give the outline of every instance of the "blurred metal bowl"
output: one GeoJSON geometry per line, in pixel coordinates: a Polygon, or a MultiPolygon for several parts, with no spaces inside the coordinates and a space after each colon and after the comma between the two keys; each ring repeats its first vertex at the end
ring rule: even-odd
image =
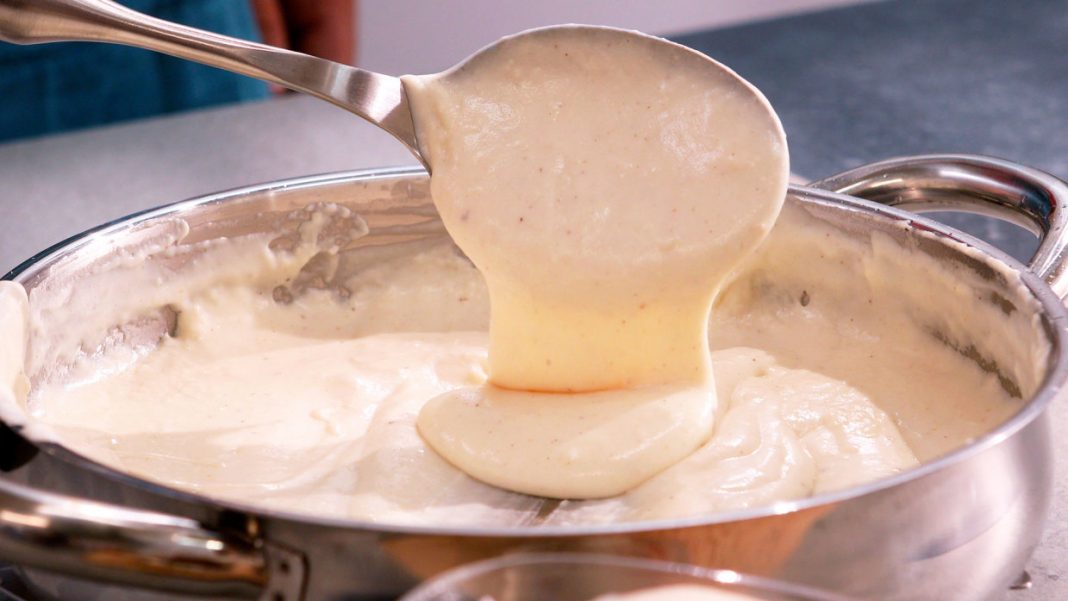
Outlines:
{"type": "Polygon", "coordinates": [[[713,570],[690,565],[602,555],[557,553],[553,554],[513,554],[460,567],[435,577],[404,596],[398,601],[543,601],[548,598],[557,601],[590,601],[599,596],[624,594],[659,587],[682,585],[699,586],[713,592],[733,593],[755,601],[850,601],[844,597],[809,588],[741,574],[725,570],[713,570]]]}

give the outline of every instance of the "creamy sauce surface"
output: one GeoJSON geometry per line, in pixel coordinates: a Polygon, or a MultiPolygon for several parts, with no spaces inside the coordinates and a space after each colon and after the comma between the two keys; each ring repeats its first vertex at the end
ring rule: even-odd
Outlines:
{"type": "Polygon", "coordinates": [[[445,458],[479,480],[515,491],[559,498],[598,498],[621,494],[684,458],[709,439],[714,427],[715,392],[705,333],[712,299],[729,273],[768,234],[783,202],[788,175],[786,137],[765,97],[738,76],[688,49],[664,57],[666,42],[622,31],[588,27],[567,27],[532,31],[504,40],[448,73],[404,79],[422,149],[432,168],[431,186],[435,204],[452,237],[485,276],[491,301],[488,384],[447,394],[430,401],[417,423],[424,438],[445,458]]]}
{"type": "MultiPolygon", "coordinates": [[[[389,523],[426,524],[579,524],[670,518],[766,504],[848,486],[901,471],[917,461],[890,418],[857,388],[806,370],[782,366],[767,352],[746,348],[723,349],[712,353],[718,398],[716,432],[699,450],[623,495],[601,500],[567,501],[546,512],[541,499],[509,492],[473,479],[439,456],[417,432],[416,421],[427,400],[453,390],[486,384],[488,337],[484,330],[489,298],[477,270],[447,246],[380,263],[345,282],[352,295],[343,303],[327,291],[311,290],[285,306],[274,301],[272,287],[232,281],[192,291],[177,284],[169,303],[180,311],[175,335],[133,361],[125,351],[88,359],[70,380],[40,387],[30,405],[37,420],[54,428],[65,444],[109,465],[175,487],[282,510],[389,523]]],[[[219,270],[236,256],[222,252],[219,270]]],[[[209,256],[197,268],[214,269],[209,256]]],[[[250,257],[265,256],[251,247],[250,257]]]]}

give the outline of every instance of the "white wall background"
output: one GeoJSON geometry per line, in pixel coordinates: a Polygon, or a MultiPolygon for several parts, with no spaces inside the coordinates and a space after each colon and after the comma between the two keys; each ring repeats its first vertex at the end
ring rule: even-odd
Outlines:
{"type": "Polygon", "coordinates": [[[642,30],[648,33],[664,35],[733,24],[831,7],[858,3],[862,0],[406,0],[361,0],[358,10],[357,39],[358,48],[357,65],[387,74],[428,73],[443,70],[485,45],[502,36],[533,27],[563,23],[597,24],[642,30]]]}

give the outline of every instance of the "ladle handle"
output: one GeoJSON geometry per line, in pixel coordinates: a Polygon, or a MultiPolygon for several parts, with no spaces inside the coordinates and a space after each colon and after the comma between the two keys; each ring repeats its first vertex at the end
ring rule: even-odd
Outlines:
{"type": "Polygon", "coordinates": [[[403,143],[421,160],[411,115],[401,81],[396,78],[303,54],[196,29],[148,16],[108,0],[0,0],[0,39],[21,45],[61,41],[106,42],[138,47],[205,64],[277,84],[321,98],[354,113],[387,131],[403,143]]]}
{"type": "Polygon", "coordinates": [[[293,579],[301,577],[299,566],[286,565],[284,570],[273,569],[270,550],[252,543],[213,532],[190,519],[111,505],[38,491],[0,478],[0,560],[67,575],[139,588],[189,595],[251,599],[297,599],[291,592],[300,590],[300,583],[293,584],[293,579]]]}
{"type": "Polygon", "coordinates": [[[1068,298],[1068,184],[1056,177],[1044,172],[1008,161],[983,156],[946,154],[895,158],[867,165],[809,184],[813,187],[832,191],[916,212],[947,210],[981,214],[1009,221],[1028,228],[1040,237],[1040,245],[1029,263],[1030,269],[1047,281],[1060,298],[1068,298]]]}

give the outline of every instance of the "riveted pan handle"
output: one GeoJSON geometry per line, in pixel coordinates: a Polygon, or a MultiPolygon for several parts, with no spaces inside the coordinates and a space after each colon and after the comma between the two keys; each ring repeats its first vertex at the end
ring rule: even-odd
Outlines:
{"type": "Polygon", "coordinates": [[[1024,226],[1038,235],[1041,242],[1029,265],[1030,269],[1046,280],[1061,299],[1068,296],[1068,184],[1047,173],[1004,160],[972,155],[950,155],[946,154],[896,158],[863,166],[810,184],[810,186],[853,196],[915,212],[947,210],[974,213],[995,217],[1024,226]]]}
{"type": "Polygon", "coordinates": [[[0,478],[0,559],[25,566],[101,582],[187,595],[253,599],[298,599],[301,583],[292,584],[294,577],[300,577],[300,566],[287,563],[280,571],[274,564],[284,561],[263,545],[221,535],[190,519],[111,505],[39,491],[0,478]]]}

